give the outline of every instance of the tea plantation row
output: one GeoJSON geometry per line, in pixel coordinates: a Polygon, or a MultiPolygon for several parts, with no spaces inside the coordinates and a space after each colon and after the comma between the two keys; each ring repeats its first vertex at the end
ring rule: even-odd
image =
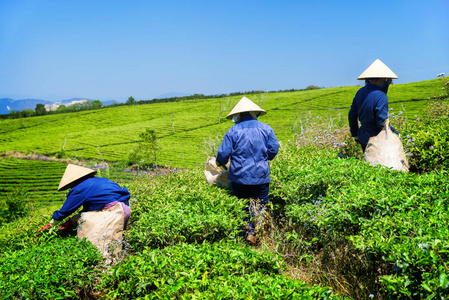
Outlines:
{"type": "MultiPolygon", "coordinates": [[[[50,161],[36,160],[31,157],[26,157],[22,159],[18,159],[11,156],[0,156],[0,199],[5,200],[11,197],[18,193],[24,193],[27,201],[38,207],[54,203],[62,204],[65,199],[65,192],[58,192],[57,189],[63,173],[66,167],[66,163],[59,161],[50,161]]],[[[111,168],[107,165],[97,170],[101,176],[110,178],[111,180],[118,181],[129,182],[144,171],[134,170],[125,170],[122,168],[111,168]]],[[[88,167],[96,168],[94,165],[88,167]]]]}
{"type": "MultiPolygon", "coordinates": [[[[202,165],[205,159],[203,152],[206,141],[223,136],[232,123],[224,117],[240,99],[238,96],[220,99],[193,100],[169,103],[162,103],[117,107],[105,109],[0,121],[0,152],[9,151],[17,151],[27,153],[35,152],[49,156],[56,156],[80,159],[92,159],[112,161],[126,161],[131,150],[139,140],[139,134],[148,128],[156,133],[159,146],[157,164],[173,167],[192,167],[202,165]]],[[[273,127],[279,140],[286,142],[301,129],[294,124],[304,122],[307,115],[333,117],[337,123],[347,123],[347,113],[358,87],[338,87],[306,91],[271,93],[248,96],[269,113],[260,120],[273,127]]],[[[397,112],[401,111],[411,118],[418,114],[418,109],[424,105],[428,98],[434,96],[434,91],[440,88],[441,80],[430,80],[421,82],[393,85],[389,91],[390,106],[397,112]]]]}
{"type": "MultiPolygon", "coordinates": [[[[244,244],[239,235],[245,202],[231,196],[230,191],[205,184],[202,166],[159,176],[149,174],[126,183],[132,195],[131,203],[132,215],[124,247],[112,265],[105,265],[104,260],[90,244],[75,239],[75,232],[64,233],[51,230],[49,235],[36,232],[47,222],[58,205],[32,211],[29,216],[5,224],[0,229],[0,298],[35,299],[61,298],[148,299],[346,299],[443,299],[449,296],[447,257],[449,246],[448,214],[449,182],[447,174],[449,146],[448,103],[430,103],[425,113],[416,108],[417,118],[412,117],[408,108],[408,120],[398,115],[392,117],[401,133],[414,172],[404,173],[371,166],[351,156],[361,155],[336,118],[334,124],[308,124],[289,142],[284,142],[276,159],[271,163],[272,179],[270,195],[272,201],[267,214],[258,217],[258,230],[262,243],[260,247],[251,247],[244,244]],[[334,143],[336,136],[344,143],[334,143]]],[[[340,93],[337,88],[331,95],[324,89],[316,99],[337,97],[340,93]]],[[[404,85],[411,91],[420,85],[433,86],[434,81],[404,85]]],[[[266,117],[273,115],[286,124],[293,119],[281,119],[274,108],[266,117]]],[[[307,104],[307,98],[296,95],[294,100],[307,104]]],[[[108,172],[101,172],[100,176],[107,176],[108,172]]]]}
{"type": "Polygon", "coordinates": [[[0,289],[6,298],[48,298],[82,296],[127,299],[134,299],[138,297],[172,299],[177,297],[202,299],[219,298],[227,299],[294,298],[301,295],[306,299],[337,299],[329,288],[309,285],[284,275],[287,266],[281,257],[263,249],[252,249],[240,242],[239,231],[244,203],[231,195],[229,191],[206,185],[201,168],[165,176],[138,178],[128,187],[132,194],[132,222],[127,233],[127,255],[122,252],[123,261],[105,272],[102,267],[101,258],[94,249],[79,244],[73,237],[58,233],[49,236],[37,233],[36,229],[47,222],[54,207],[43,210],[39,213],[3,226],[0,235],[0,246],[4,252],[0,255],[0,289]],[[32,275],[23,276],[25,269],[30,271],[32,275]],[[85,253],[84,257],[79,255],[80,251],[85,253]]]}
{"type": "Polygon", "coordinates": [[[231,195],[229,191],[205,184],[201,169],[179,172],[168,176],[140,178],[128,186],[132,193],[132,222],[127,233],[127,254],[119,257],[124,260],[104,273],[101,267],[101,259],[95,250],[59,233],[49,236],[39,234],[35,231],[49,220],[53,207],[42,211],[42,215],[36,215],[3,226],[0,235],[0,246],[3,251],[0,257],[0,290],[9,292],[4,297],[44,298],[85,294],[94,297],[130,299],[145,295],[150,298],[254,298],[293,298],[301,296],[305,298],[340,299],[345,295],[354,299],[367,298],[370,293],[377,299],[439,298],[449,294],[446,262],[449,245],[448,214],[449,180],[446,172],[418,174],[392,171],[379,167],[372,167],[356,159],[340,159],[335,151],[290,145],[284,147],[272,165],[272,178],[270,219],[259,221],[263,247],[255,248],[245,246],[238,237],[244,203],[231,195]],[[33,270],[34,279],[24,275],[24,269],[33,270]]]}
{"type": "Polygon", "coordinates": [[[11,192],[16,188],[23,187],[27,189],[29,198],[32,200],[41,197],[42,192],[47,192],[46,201],[51,202],[54,200],[58,200],[62,197],[57,193],[57,189],[61,176],[65,170],[65,165],[57,162],[45,162],[33,160],[24,160],[4,157],[0,159],[0,172],[1,176],[0,185],[0,197],[4,198],[4,193],[11,192]]]}

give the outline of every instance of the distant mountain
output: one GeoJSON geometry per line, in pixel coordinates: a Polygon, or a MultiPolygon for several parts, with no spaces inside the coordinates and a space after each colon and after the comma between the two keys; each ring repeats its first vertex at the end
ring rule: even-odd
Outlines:
{"type": "MultiPolygon", "coordinates": [[[[56,102],[58,104],[63,104],[67,106],[79,102],[77,101],[88,100],[94,101],[96,99],[84,98],[70,98],[72,99],[67,99],[56,102]]],[[[125,101],[111,100],[100,100],[100,102],[104,105],[111,105],[115,103],[122,103],[125,101]]]]}
{"type": "Polygon", "coordinates": [[[107,105],[111,105],[117,103],[124,103],[124,101],[112,100],[103,100],[105,101],[100,100],[102,104],[106,106],[107,105]]]}
{"type": "Polygon", "coordinates": [[[53,102],[47,100],[37,99],[24,99],[16,100],[9,98],[0,98],[0,114],[8,114],[12,111],[22,111],[26,109],[31,109],[35,110],[36,104],[53,104],[53,102]]]}
{"type": "Polygon", "coordinates": [[[55,102],[57,103],[66,104],[71,103],[76,101],[87,100],[91,100],[88,98],[72,98],[70,99],[66,99],[59,101],[55,102]]]}

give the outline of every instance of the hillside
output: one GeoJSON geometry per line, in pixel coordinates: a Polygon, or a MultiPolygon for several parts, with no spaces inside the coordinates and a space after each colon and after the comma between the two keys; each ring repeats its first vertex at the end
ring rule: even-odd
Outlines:
{"type": "MultiPolygon", "coordinates": [[[[117,176],[121,166],[89,163],[101,168],[96,176],[110,178],[128,188],[131,194],[132,215],[123,242],[114,245],[109,249],[107,262],[91,243],[76,238],[76,229],[65,231],[54,228],[41,232],[36,231],[49,221],[66,194],[55,191],[65,166],[62,162],[25,160],[0,156],[0,298],[31,299],[343,299],[447,299],[449,295],[449,270],[447,263],[449,232],[448,214],[449,180],[447,173],[449,166],[449,104],[445,101],[426,101],[441,88],[435,80],[395,86],[390,95],[392,110],[389,117],[403,135],[402,139],[408,162],[414,169],[407,173],[365,163],[359,146],[345,132],[348,98],[358,87],[333,88],[304,93],[276,93],[251,97],[269,111],[265,121],[273,126],[282,141],[293,138],[293,133],[303,131],[302,137],[283,145],[270,165],[270,202],[262,212],[256,205],[254,220],[261,245],[246,245],[240,234],[246,201],[233,196],[230,190],[205,183],[200,150],[190,157],[193,167],[187,170],[157,169],[153,172],[135,172],[117,176]],[[335,139],[346,141],[336,147],[335,139]]],[[[125,153],[131,144],[129,137],[150,124],[165,134],[158,137],[168,145],[160,157],[186,152],[184,146],[200,147],[203,137],[223,134],[233,123],[210,119],[219,107],[220,99],[204,101],[190,101],[160,105],[146,105],[17,120],[1,124],[9,126],[2,136],[14,148],[33,149],[33,143],[44,147],[46,137],[61,130],[73,130],[77,139],[92,140],[99,156],[109,136],[101,136],[110,129],[123,139],[115,145],[125,153]],[[12,143],[16,137],[20,142],[12,143]]],[[[185,166],[187,161],[179,159],[173,165],[185,166]]],[[[55,137],[66,138],[68,147],[70,132],[55,137]]],[[[229,99],[230,108],[237,99],[229,99]]]]}
{"type": "MultiPolygon", "coordinates": [[[[242,96],[235,97],[116,107],[105,109],[9,120],[0,120],[0,151],[17,151],[27,153],[33,152],[50,156],[59,154],[71,158],[95,159],[111,161],[126,161],[129,153],[139,140],[138,135],[147,128],[155,131],[160,147],[157,163],[173,167],[191,167],[203,164],[206,158],[204,151],[212,141],[219,142],[226,131],[232,126],[232,122],[224,118],[242,96]],[[220,110],[222,114],[220,123],[220,110]]],[[[300,130],[300,124],[306,125],[308,116],[321,116],[327,118],[333,118],[333,122],[346,122],[346,117],[354,95],[359,87],[337,87],[306,91],[270,93],[247,96],[268,112],[259,120],[273,127],[279,140],[284,143],[294,138],[294,132],[300,130]]],[[[404,111],[411,119],[427,101],[427,97],[433,97],[441,83],[436,79],[414,83],[393,85],[389,91],[390,108],[395,112],[404,111]]]]}

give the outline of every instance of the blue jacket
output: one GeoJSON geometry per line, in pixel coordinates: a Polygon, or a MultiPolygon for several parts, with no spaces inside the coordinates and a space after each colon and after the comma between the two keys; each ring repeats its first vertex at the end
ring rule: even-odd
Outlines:
{"type": "Polygon", "coordinates": [[[116,201],[123,202],[129,206],[130,194],[126,188],[126,187],[122,189],[119,185],[106,178],[94,177],[89,177],[72,188],[69,192],[66,200],[60,210],[55,211],[52,218],[56,220],[60,221],[67,217],[77,210],[82,204],[83,208],[83,211],[93,211],[102,209],[107,204],[116,201]]]}
{"type": "Polygon", "coordinates": [[[242,116],[240,122],[231,127],[225,135],[223,141],[218,150],[218,154],[216,160],[224,166],[231,158],[228,179],[232,182],[245,185],[258,185],[268,183],[271,181],[268,161],[273,159],[279,151],[279,143],[272,128],[268,125],[254,119],[250,115],[242,116]]]}
{"type": "MultiPolygon", "coordinates": [[[[382,91],[381,91],[379,86],[368,83],[357,92],[353,100],[348,116],[351,135],[355,138],[357,136],[360,142],[365,145],[368,143],[369,138],[377,135],[382,130],[384,121],[388,118],[388,96],[382,91]],[[358,126],[358,120],[360,121],[361,127],[358,126]]],[[[391,125],[390,128],[394,133],[399,134],[391,125]]]]}

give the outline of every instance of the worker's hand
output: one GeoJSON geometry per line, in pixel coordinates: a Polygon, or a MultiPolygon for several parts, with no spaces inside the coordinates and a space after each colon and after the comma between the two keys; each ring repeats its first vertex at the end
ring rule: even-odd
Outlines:
{"type": "Polygon", "coordinates": [[[68,220],[62,224],[59,228],[59,230],[67,231],[72,225],[73,223],[71,219],[72,218],[68,218],[68,220]]]}
{"type": "Polygon", "coordinates": [[[216,161],[216,165],[223,170],[227,170],[227,169],[226,165],[222,165],[220,162],[216,161]]]}
{"type": "Polygon", "coordinates": [[[49,229],[51,227],[51,223],[49,223],[37,231],[39,232],[43,231],[45,229],[49,229]]]}

